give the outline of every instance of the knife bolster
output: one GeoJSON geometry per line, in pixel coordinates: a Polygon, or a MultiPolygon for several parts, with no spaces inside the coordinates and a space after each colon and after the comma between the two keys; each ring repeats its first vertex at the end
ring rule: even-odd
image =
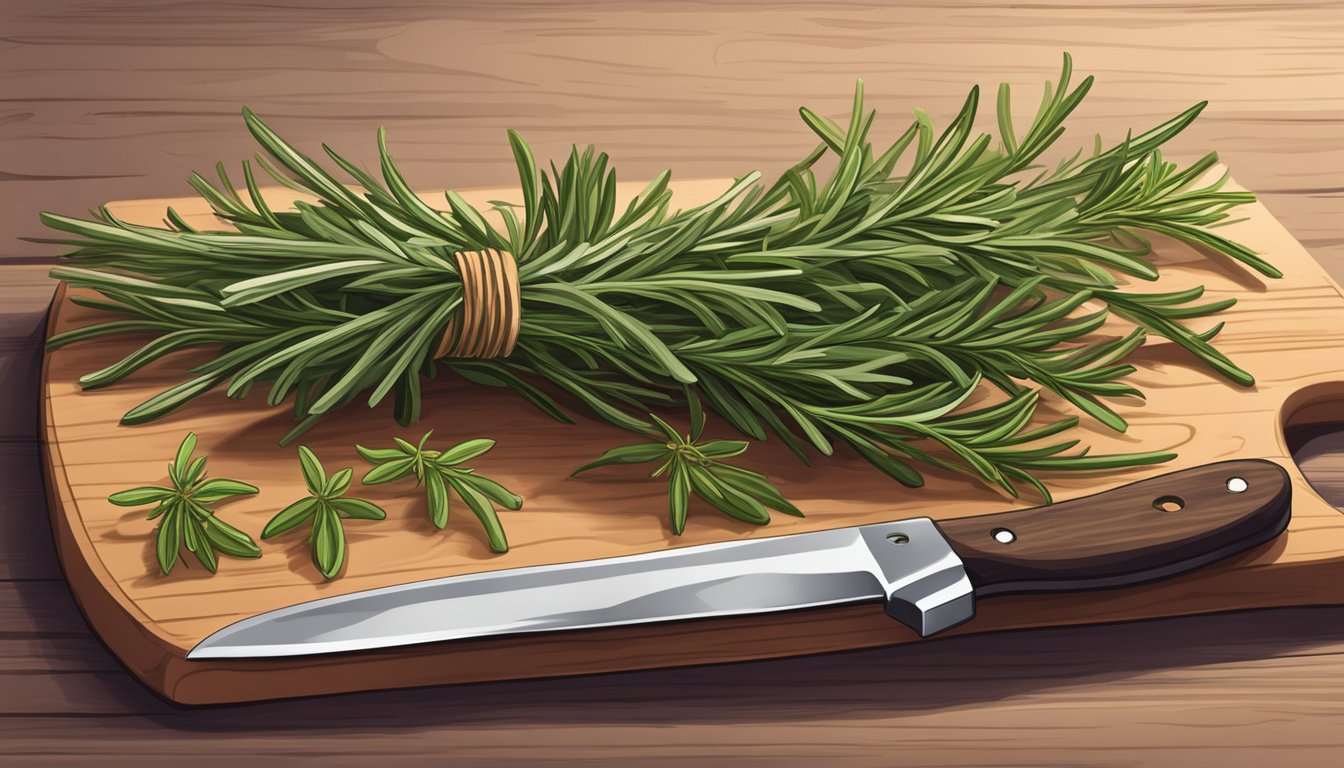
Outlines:
{"type": "Polygon", "coordinates": [[[864,526],[859,529],[864,542],[877,564],[876,575],[884,588],[886,613],[924,636],[940,632],[974,617],[974,591],[962,562],[933,521],[928,518],[914,519],[864,526]]]}

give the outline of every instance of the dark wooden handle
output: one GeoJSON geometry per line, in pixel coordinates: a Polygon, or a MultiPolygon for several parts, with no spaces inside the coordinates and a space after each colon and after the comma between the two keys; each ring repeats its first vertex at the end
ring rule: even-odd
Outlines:
{"type": "Polygon", "coordinates": [[[1098,494],[1044,507],[937,522],[965,567],[978,595],[1033,591],[1065,591],[1125,586],[1190,570],[1273,539],[1286,527],[1290,514],[1291,484],[1288,474],[1275,463],[1263,460],[1238,460],[1212,464],[1147,479],[1098,494]]]}

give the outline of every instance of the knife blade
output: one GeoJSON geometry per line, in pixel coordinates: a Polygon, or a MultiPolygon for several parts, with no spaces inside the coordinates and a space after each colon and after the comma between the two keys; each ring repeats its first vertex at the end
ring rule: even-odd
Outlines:
{"type": "Polygon", "coordinates": [[[324,598],[259,614],[217,630],[189,651],[188,659],[285,657],[359,651],[497,635],[569,630],[782,611],[881,600],[888,614],[926,637],[972,619],[977,598],[1007,593],[1101,589],[1133,585],[1188,571],[1272,540],[1288,526],[1292,486],[1288,474],[1274,462],[1254,459],[1222,462],[1170,473],[1054,505],[935,522],[928,517],[764,538],[690,546],[620,557],[502,570],[421,581],[324,598]]]}

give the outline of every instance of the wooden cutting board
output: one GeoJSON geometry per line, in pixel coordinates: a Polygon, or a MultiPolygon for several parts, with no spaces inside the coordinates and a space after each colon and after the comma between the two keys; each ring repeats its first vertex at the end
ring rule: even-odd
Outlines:
{"type": "MultiPolygon", "coordinates": [[[[159,421],[138,427],[118,427],[119,415],[175,381],[201,354],[181,354],[108,389],[82,392],[74,380],[125,355],[132,341],[81,343],[49,354],[44,362],[42,408],[49,503],[60,556],[75,596],[95,630],[131,671],[157,692],[184,704],[217,703],[379,688],[589,673],[815,653],[917,641],[919,637],[871,604],[760,616],[449,642],[375,652],[285,659],[188,661],[185,654],[204,637],[243,618],[314,599],[442,576],[653,551],[669,547],[863,524],[923,515],[942,520],[1024,506],[959,476],[931,471],[925,489],[906,490],[845,451],[805,468],[776,441],[752,446],[744,463],[771,476],[808,517],[779,516],[765,528],[736,523],[708,509],[693,509],[685,536],[673,537],[665,525],[665,487],[634,467],[600,470],[581,480],[567,479],[572,468],[630,436],[575,409],[576,425],[554,423],[510,393],[443,379],[426,388],[422,424],[399,430],[387,409],[354,406],[330,417],[303,437],[332,471],[349,465],[365,471],[353,445],[389,443],[392,434],[415,438],[431,427],[440,441],[492,436],[499,445],[474,465],[527,499],[523,510],[503,513],[511,551],[493,555],[475,519],[458,505],[443,532],[429,525],[422,498],[397,484],[353,490],[388,509],[386,521],[348,523],[349,559],[343,577],[325,583],[312,565],[302,534],[264,542],[260,560],[223,559],[215,576],[198,567],[161,576],[154,561],[153,526],[143,510],[113,507],[106,496],[128,486],[165,482],[167,464],[186,431],[197,432],[212,475],[252,482],[262,493],[220,506],[220,516],[256,537],[276,510],[304,495],[295,450],[275,443],[292,425],[289,409],[268,409],[258,396],[241,403],[214,392],[159,421]]],[[[1173,290],[1203,283],[1210,299],[1237,297],[1216,344],[1258,379],[1248,390],[1215,378],[1175,344],[1153,337],[1133,358],[1141,371],[1130,378],[1149,398],[1118,404],[1131,427],[1123,436],[1086,421],[1081,435],[1095,452],[1169,449],[1180,457],[1165,466],[1047,479],[1061,501],[1165,472],[1231,458],[1269,458],[1288,468],[1295,486],[1290,531],[1269,545],[1185,576],[1140,587],[1087,593],[993,598],[980,603],[976,619],[946,634],[1138,619],[1262,607],[1344,602],[1344,516],[1314,493],[1290,459],[1284,426],[1344,421],[1344,294],[1262,205],[1242,209],[1248,219],[1223,230],[1264,255],[1285,273],[1281,280],[1263,280],[1225,259],[1205,257],[1173,242],[1155,243],[1164,279],[1138,290],[1173,290]]],[[[194,198],[114,203],[113,213],[132,222],[157,223],[170,205],[200,228],[215,225],[206,207],[194,198]]],[[[86,324],[98,314],[72,304],[63,285],[51,306],[48,335],[86,324]]],[[[680,207],[708,200],[728,185],[724,180],[674,184],[680,207]]],[[[464,195],[472,204],[516,196],[514,190],[480,190],[464,195]]],[[[729,436],[722,421],[710,420],[709,436],[729,436]]],[[[287,202],[293,195],[281,189],[271,199],[287,202]]],[[[627,197],[643,184],[621,185],[627,197]]]]}

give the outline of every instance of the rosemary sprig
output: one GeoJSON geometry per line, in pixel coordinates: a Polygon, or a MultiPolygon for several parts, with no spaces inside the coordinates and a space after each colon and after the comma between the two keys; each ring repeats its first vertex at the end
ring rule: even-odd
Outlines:
{"type": "Polygon", "coordinates": [[[553,417],[568,421],[555,389],[611,423],[643,434],[655,428],[642,414],[683,405],[689,389],[745,436],[781,439],[805,460],[842,442],[906,486],[921,484],[918,463],[950,468],[1015,494],[1023,483],[1050,498],[1037,473],[1164,462],[1169,452],[1092,457],[1073,440],[1040,443],[1076,425],[1077,418],[1036,425],[1036,403],[1043,392],[1116,430],[1127,427],[1112,401],[1141,395],[1122,380],[1134,369],[1124,361],[1149,333],[1173,339],[1218,374],[1245,386],[1254,379],[1210,344],[1221,325],[1198,331],[1185,324],[1225,309],[1232,300],[1199,304],[1201,288],[1155,294],[1135,292],[1117,278],[1157,279],[1144,232],[1156,232],[1223,254],[1268,277],[1279,273],[1254,252],[1211,231],[1253,196],[1199,181],[1218,159],[1211,153],[1183,169],[1163,159],[1161,148],[1194,121],[1203,104],[1115,144],[1044,167],[1042,159],[1092,86],[1091,77],[1074,86],[1068,56],[1057,86],[1050,85],[1025,132],[1015,125],[1007,86],[998,91],[998,139],[974,130],[979,88],[941,133],[922,112],[885,148],[870,141],[875,114],[865,108],[861,82],[846,127],[804,108],[803,121],[821,143],[770,185],[747,173],[707,205],[673,211],[665,172],[623,209],[615,203],[615,175],[605,154],[575,149],[561,167],[543,171],[520,136],[509,134],[521,189],[519,204],[497,203],[501,229],[449,190],[444,211],[414,196],[379,133],[380,180],[324,146],[328,157],[360,187],[351,190],[245,110],[246,125],[266,153],[256,164],[279,181],[320,200],[278,212],[262,199],[251,162],[243,165],[246,194],[240,194],[221,164],[218,184],[195,175],[190,182],[234,232],[197,231],[170,210],[165,228],[129,224],[102,210],[93,221],[43,214],[77,248],[52,275],[103,295],[74,301],[126,316],[60,334],[50,347],[110,335],[154,333],[154,338],[121,361],[80,378],[85,388],[109,385],[175,350],[207,345],[220,350],[181,382],[126,413],[126,424],[153,420],[218,386],[237,399],[262,384],[273,407],[291,399],[297,424],[287,441],[326,414],[361,397],[372,407],[391,396],[396,420],[405,425],[419,419],[422,379],[445,369],[478,384],[510,388],[553,417]],[[506,360],[433,360],[437,337],[462,297],[451,253],[488,247],[506,249],[518,258],[523,319],[515,352],[506,360]],[[962,406],[983,383],[1004,390],[1006,403],[967,411],[962,406]],[[1097,335],[1111,314],[1133,326],[1117,338],[1097,335]],[[824,178],[814,168],[829,153],[837,164],[824,178]],[[1101,309],[1080,316],[1089,299],[1101,309]]]}
{"type": "Polygon", "coordinates": [[[427,449],[425,445],[432,434],[431,429],[414,445],[400,438],[394,438],[396,448],[375,449],[357,445],[357,451],[367,461],[376,465],[363,477],[362,482],[368,485],[387,483],[413,475],[426,489],[429,517],[435,527],[442,529],[447,525],[450,509],[449,488],[464,501],[478,519],[486,532],[490,548],[496,552],[507,552],[508,541],[494,505],[513,510],[521,509],[523,499],[495,482],[460,464],[487,453],[495,444],[494,440],[483,438],[467,440],[442,451],[427,449]]]}
{"type": "Polygon", "coordinates": [[[184,545],[209,572],[216,572],[218,565],[217,553],[238,558],[258,558],[262,553],[250,536],[216,517],[210,506],[231,497],[258,493],[257,487],[237,481],[221,478],[205,479],[206,455],[192,460],[197,443],[195,433],[188,433],[181,443],[174,459],[167,467],[171,487],[145,486],[120,491],[109,496],[109,501],[118,506],[131,507],[155,504],[147,519],[160,518],[156,536],[156,558],[163,574],[168,575],[180,560],[180,553],[184,545]]]}
{"type": "Polygon", "coordinates": [[[310,495],[294,502],[277,513],[264,527],[261,537],[264,541],[306,523],[310,526],[309,541],[313,561],[326,580],[334,579],[340,572],[347,557],[347,545],[343,525],[343,519],[381,520],[387,516],[382,509],[368,501],[343,496],[351,487],[353,468],[344,468],[329,477],[316,455],[306,445],[299,445],[298,450],[302,474],[310,495]]]}
{"type": "Polygon", "coordinates": [[[649,414],[661,434],[650,435],[652,442],[624,445],[607,450],[598,458],[576,469],[572,477],[598,467],[621,464],[660,462],[650,477],[668,476],[669,525],[675,534],[682,535],[686,525],[689,501],[692,494],[730,517],[758,525],[770,523],[769,509],[800,517],[804,514],[783,496],[765,475],[730,464],[722,460],[742,455],[750,444],[740,440],[713,440],[699,443],[704,424],[704,415],[697,398],[691,395],[691,430],[684,436],[656,415],[649,414]]]}

